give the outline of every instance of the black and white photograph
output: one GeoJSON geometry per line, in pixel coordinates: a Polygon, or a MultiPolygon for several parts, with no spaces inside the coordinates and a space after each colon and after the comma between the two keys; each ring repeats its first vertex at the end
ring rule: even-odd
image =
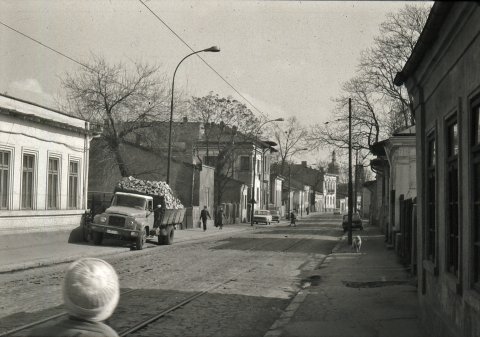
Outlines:
{"type": "Polygon", "coordinates": [[[0,0],[0,337],[480,337],[480,1],[118,0],[0,0]]]}

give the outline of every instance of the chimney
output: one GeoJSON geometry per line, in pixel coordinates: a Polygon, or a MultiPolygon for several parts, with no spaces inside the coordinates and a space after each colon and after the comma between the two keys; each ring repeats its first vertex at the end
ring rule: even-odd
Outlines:
{"type": "Polygon", "coordinates": [[[301,164],[303,167],[307,167],[307,161],[302,161],[301,164]]]}

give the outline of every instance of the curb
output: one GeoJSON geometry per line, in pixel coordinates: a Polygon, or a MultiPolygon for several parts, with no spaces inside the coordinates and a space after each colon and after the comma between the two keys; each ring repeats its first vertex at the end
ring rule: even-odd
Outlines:
{"type": "MultiPolygon", "coordinates": [[[[296,294],[277,320],[273,323],[269,329],[264,335],[263,337],[277,337],[281,336],[283,332],[283,328],[289,323],[295,314],[307,297],[309,293],[309,288],[302,288],[296,294]]],[[[328,259],[331,254],[329,254],[322,258],[321,263],[317,265],[320,266],[328,259]]]]}
{"type": "MultiPolygon", "coordinates": [[[[34,262],[26,262],[4,266],[0,266],[0,274],[4,274],[50,266],[72,262],[83,257],[95,257],[102,258],[122,254],[143,254],[147,249],[137,251],[133,251],[129,248],[122,249],[115,249],[115,251],[100,253],[83,253],[64,257],[47,259],[34,262]]],[[[208,238],[222,235],[225,236],[236,233],[244,232],[252,229],[250,226],[246,227],[241,227],[237,229],[223,232],[219,230],[205,235],[201,237],[180,239],[175,239],[175,244],[178,244],[196,241],[200,242],[208,238]]]]}
{"type": "Polygon", "coordinates": [[[330,254],[328,255],[339,253],[337,252],[339,251],[341,246],[343,245],[347,238],[346,235],[343,235],[343,236],[339,238],[339,240],[332,250],[330,254]]]}

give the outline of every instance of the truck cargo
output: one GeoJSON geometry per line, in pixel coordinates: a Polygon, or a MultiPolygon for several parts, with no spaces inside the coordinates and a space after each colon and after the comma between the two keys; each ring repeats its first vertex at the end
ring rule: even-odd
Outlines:
{"type": "Polygon", "coordinates": [[[159,244],[173,244],[175,225],[183,223],[185,212],[182,203],[174,196],[173,192],[165,182],[159,181],[150,181],[137,179],[130,177],[121,179],[115,187],[111,205],[102,213],[94,216],[90,229],[94,244],[100,245],[105,237],[119,238],[134,242],[136,250],[141,250],[149,237],[157,237],[159,244]]]}

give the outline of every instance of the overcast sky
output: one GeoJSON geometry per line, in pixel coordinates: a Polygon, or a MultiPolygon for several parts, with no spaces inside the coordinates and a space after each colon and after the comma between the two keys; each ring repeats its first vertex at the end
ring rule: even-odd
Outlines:
{"type": "MultiPolygon", "coordinates": [[[[360,51],[370,46],[386,13],[395,11],[404,6],[406,2],[392,2],[262,1],[192,1],[170,0],[161,1],[147,0],[146,4],[195,50],[217,45],[221,48],[221,53],[202,53],[203,58],[232,84],[240,92],[265,114],[271,118],[297,116],[307,124],[327,121],[333,105],[330,99],[338,94],[341,83],[354,75],[360,51]]],[[[80,61],[87,61],[92,53],[104,56],[109,61],[130,63],[137,60],[160,64],[170,81],[176,64],[191,51],[162,24],[137,0],[98,0],[66,1],[60,0],[0,1],[0,21],[80,61]]],[[[0,92],[41,104],[54,107],[51,97],[57,94],[60,84],[59,77],[66,71],[74,71],[78,65],[0,25],[0,92]]],[[[231,95],[238,99],[243,100],[198,58],[192,57],[184,62],[177,73],[176,82],[190,95],[207,95],[211,90],[223,96],[231,95]]]]}

